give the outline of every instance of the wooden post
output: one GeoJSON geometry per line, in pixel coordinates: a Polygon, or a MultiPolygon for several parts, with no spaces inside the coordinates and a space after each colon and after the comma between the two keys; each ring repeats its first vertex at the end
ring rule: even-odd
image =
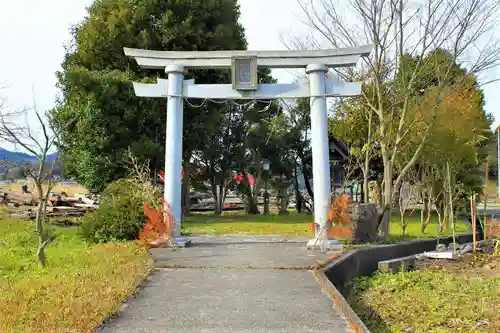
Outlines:
{"type": "Polygon", "coordinates": [[[475,252],[477,249],[477,236],[476,227],[477,229],[476,222],[476,195],[474,192],[471,196],[471,218],[473,237],[473,248],[475,252]]]}
{"type": "Polygon", "coordinates": [[[483,228],[484,236],[483,238],[485,242],[487,239],[487,210],[488,190],[488,161],[486,158],[485,163],[485,175],[484,194],[484,209],[483,228]]]}

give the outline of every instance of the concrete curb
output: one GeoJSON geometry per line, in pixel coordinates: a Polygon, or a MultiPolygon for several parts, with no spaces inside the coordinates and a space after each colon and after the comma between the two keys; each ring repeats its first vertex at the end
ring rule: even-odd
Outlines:
{"type": "Polygon", "coordinates": [[[329,296],[332,300],[335,306],[337,307],[347,320],[349,324],[354,330],[357,333],[371,333],[371,332],[362,321],[350,306],[346,300],[343,296],[328,279],[325,274],[323,269],[313,271],[321,287],[329,296]]]}
{"type": "MultiPolygon", "coordinates": [[[[416,254],[425,250],[431,250],[437,244],[437,238],[431,239],[412,240],[393,244],[379,245],[368,247],[358,248],[337,257],[332,257],[330,261],[313,270],[316,277],[322,288],[332,299],[334,303],[346,318],[353,329],[358,333],[370,333],[370,331],[350,306],[338,288],[342,288],[345,282],[359,276],[367,276],[378,270],[378,261],[416,254]]],[[[459,242],[469,242],[472,238],[472,233],[455,235],[459,242]]],[[[441,237],[438,242],[447,245],[452,242],[452,237],[441,237]]]]}
{"type": "MultiPolygon", "coordinates": [[[[429,239],[412,240],[397,243],[363,247],[355,249],[342,256],[337,259],[330,262],[323,267],[325,274],[329,280],[335,287],[341,291],[346,281],[352,280],[354,277],[367,276],[378,270],[378,262],[385,260],[408,256],[427,251],[431,251],[436,248],[437,238],[431,238],[429,239]]],[[[472,233],[456,235],[457,243],[466,243],[472,241],[472,233]]],[[[453,241],[451,237],[443,237],[439,239],[439,243],[447,246],[453,241]]]]}

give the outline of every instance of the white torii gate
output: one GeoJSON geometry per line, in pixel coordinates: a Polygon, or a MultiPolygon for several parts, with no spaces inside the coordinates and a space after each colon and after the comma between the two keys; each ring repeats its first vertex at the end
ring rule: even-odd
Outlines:
{"type": "Polygon", "coordinates": [[[341,83],[325,78],[329,68],[354,66],[362,56],[368,56],[373,48],[370,44],[362,47],[307,51],[196,51],[192,52],[176,51],[158,51],[124,48],[125,55],[135,58],[140,67],[150,69],[164,69],[169,79],[158,79],[156,84],[133,83],[136,96],[143,97],[160,97],[167,98],[167,114],[165,156],[164,200],[170,205],[175,222],[174,235],[177,244],[183,246],[187,241],[180,236],[181,228],[181,186],[183,115],[183,98],[232,100],[241,99],[268,100],[273,99],[289,99],[310,97],[314,200],[314,221],[317,225],[315,233],[316,241],[320,235],[320,227],[326,224],[330,201],[331,189],[330,180],[327,106],[326,97],[335,97],[355,96],[361,94],[361,83],[341,83]],[[278,68],[304,68],[309,77],[309,82],[282,84],[257,84],[257,67],[278,68]],[[189,69],[208,69],[211,68],[232,68],[232,84],[195,84],[193,80],[184,80],[184,72],[189,69]]]}

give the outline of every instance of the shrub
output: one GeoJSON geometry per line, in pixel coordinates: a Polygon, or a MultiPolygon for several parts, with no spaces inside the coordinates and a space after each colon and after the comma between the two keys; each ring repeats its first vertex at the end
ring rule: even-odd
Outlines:
{"type": "Polygon", "coordinates": [[[141,189],[142,185],[133,179],[121,179],[110,184],[103,192],[101,198],[100,206],[98,210],[85,216],[82,225],[82,233],[84,238],[89,242],[96,243],[131,240],[136,239],[146,220],[143,207],[144,199],[141,189]]]}

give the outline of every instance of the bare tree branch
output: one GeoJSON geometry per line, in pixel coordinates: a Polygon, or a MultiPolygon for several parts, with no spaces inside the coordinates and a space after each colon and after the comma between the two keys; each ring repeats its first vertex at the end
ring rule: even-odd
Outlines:
{"type": "MultiPolygon", "coordinates": [[[[500,40],[494,31],[500,20],[500,0],[297,0],[304,14],[306,23],[313,32],[304,38],[295,38],[290,41],[293,48],[315,47],[319,45],[333,47],[351,47],[371,42],[374,46],[371,56],[364,59],[358,68],[338,71],[345,80],[354,81],[361,77],[373,87],[373,95],[363,91],[362,96],[367,109],[378,117],[377,135],[379,139],[384,167],[384,209],[390,212],[394,188],[398,186],[418,159],[432,130],[440,104],[445,100],[447,85],[456,63],[467,69],[466,74],[477,76],[500,65],[500,40]],[[429,67],[437,69],[432,75],[438,78],[436,101],[431,110],[431,114],[412,155],[401,168],[395,183],[393,181],[394,167],[398,160],[401,150],[407,147],[405,141],[415,124],[412,99],[415,93],[417,79],[422,80],[422,70],[429,67]],[[451,62],[442,64],[429,63],[433,58],[426,55],[438,49],[446,50],[450,54],[451,62]],[[407,56],[417,61],[405,67],[402,60],[407,56]]],[[[388,237],[388,220],[386,218],[383,233],[388,237]]],[[[496,82],[496,78],[490,78],[487,83],[496,82]]]]}
{"type": "Polygon", "coordinates": [[[53,172],[59,155],[52,161],[48,163],[47,157],[56,144],[57,134],[49,125],[37,108],[33,91],[33,110],[37,125],[42,130],[39,136],[32,125],[27,120],[30,109],[26,108],[19,110],[12,110],[6,107],[6,99],[0,97],[0,140],[11,143],[17,148],[21,148],[37,158],[37,162],[24,165],[23,169],[25,176],[33,181],[37,192],[38,206],[36,218],[36,229],[39,239],[37,254],[39,260],[42,266],[46,265],[45,249],[54,239],[50,232],[49,224],[46,215],[49,196],[54,184],[53,181],[53,172]]]}

